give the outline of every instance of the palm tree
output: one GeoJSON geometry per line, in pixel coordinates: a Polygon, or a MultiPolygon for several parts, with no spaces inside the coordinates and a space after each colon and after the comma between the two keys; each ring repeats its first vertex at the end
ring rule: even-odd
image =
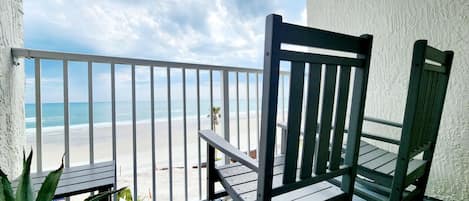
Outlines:
{"type": "MultiPolygon", "coordinates": [[[[212,106],[211,112],[212,122],[213,120],[212,129],[215,133],[216,131],[216,126],[219,125],[221,116],[221,108],[219,107],[214,106],[213,108],[212,106]]],[[[206,116],[209,117],[210,117],[210,113],[209,115],[206,116]]]]}

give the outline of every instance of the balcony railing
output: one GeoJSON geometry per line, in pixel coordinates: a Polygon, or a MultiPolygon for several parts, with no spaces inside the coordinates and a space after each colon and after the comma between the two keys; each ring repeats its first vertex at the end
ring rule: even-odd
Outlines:
{"type": "MultiPolygon", "coordinates": [[[[87,148],[82,148],[89,152],[89,161],[78,161],[93,164],[100,159],[96,158],[97,145],[96,137],[101,134],[96,132],[98,114],[94,114],[97,107],[101,107],[93,98],[93,87],[105,84],[93,79],[93,69],[105,67],[110,68],[110,124],[112,159],[116,161],[119,172],[126,168],[124,159],[119,156],[125,149],[121,151],[118,146],[119,136],[127,134],[118,134],[119,117],[117,111],[119,102],[115,95],[121,91],[116,84],[118,80],[116,69],[118,65],[122,68],[130,69],[131,95],[131,114],[128,133],[131,134],[131,142],[125,141],[121,144],[131,143],[131,176],[117,173],[117,186],[130,186],[133,191],[134,201],[140,196],[148,195],[153,200],[199,200],[205,198],[203,189],[205,185],[204,172],[201,167],[205,157],[205,149],[197,135],[197,130],[204,128],[214,128],[215,124],[212,111],[216,101],[220,102],[222,110],[221,122],[222,126],[219,132],[230,142],[247,153],[257,149],[259,138],[260,122],[259,118],[262,80],[262,69],[174,62],[129,58],[90,55],[15,48],[12,53],[16,57],[32,60],[31,65],[34,70],[34,106],[35,117],[33,130],[34,136],[31,141],[36,154],[36,171],[41,172],[48,168],[44,166],[45,161],[44,142],[43,96],[50,92],[42,89],[41,80],[41,70],[44,66],[43,62],[51,60],[62,64],[55,70],[63,72],[61,83],[63,90],[63,141],[65,157],[64,162],[66,167],[73,165],[74,155],[70,154],[72,134],[71,118],[74,118],[70,108],[71,104],[70,78],[69,67],[72,62],[82,63],[82,67],[87,68],[87,89],[88,97],[86,110],[88,115],[87,129],[88,137],[87,148]],[[137,99],[136,68],[146,70],[149,81],[149,104],[150,142],[146,142],[138,130],[139,123],[137,106],[141,103],[137,99]],[[165,120],[159,120],[167,125],[166,130],[157,128],[156,106],[166,105],[165,120]],[[156,74],[165,78],[166,83],[164,87],[167,94],[157,93],[155,84],[156,74]],[[195,176],[187,171],[191,168],[188,161],[194,161],[194,155],[197,161],[196,182],[187,180],[195,176]],[[175,164],[182,164],[184,182],[174,178],[175,164]],[[158,176],[158,171],[168,171],[167,183],[164,188],[158,184],[167,180],[158,176]],[[188,107],[192,107],[196,113],[196,118],[188,118],[188,107]],[[188,98],[188,89],[195,90],[195,98],[188,98]],[[175,98],[182,94],[182,104],[175,105],[175,98]],[[172,115],[177,111],[182,110],[181,118],[176,118],[172,115]],[[167,152],[167,160],[161,159],[159,153],[167,152]],[[204,102],[205,98],[201,93],[207,93],[204,89],[208,90],[208,100],[204,102]],[[182,137],[174,133],[182,128],[182,137]],[[215,77],[219,78],[219,85],[214,84],[215,77]],[[182,183],[184,187],[175,187],[176,183],[182,183]],[[166,142],[160,142],[164,135],[167,137],[166,142]],[[218,95],[214,95],[217,88],[221,91],[218,95]],[[166,97],[165,101],[157,101],[162,97],[166,97]],[[174,159],[175,154],[184,156],[174,159]],[[147,162],[140,166],[139,161],[147,162]],[[172,84],[174,80],[181,85],[172,84]],[[196,81],[188,84],[187,80],[196,81]],[[176,92],[172,87],[180,89],[176,92]],[[150,148],[142,144],[150,144],[150,148]],[[145,166],[151,161],[150,167],[145,166]],[[246,110],[242,111],[242,104],[246,110]],[[211,118],[204,117],[208,114],[211,118]],[[191,127],[187,124],[196,125],[191,127]]],[[[285,85],[288,80],[288,72],[281,72],[280,106],[279,120],[285,120],[285,85]]],[[[219,162],[230,162],[226,159],[219,162]]],[[[52,147],[57,152],[62,152],[52,147]]],[[[194,90],[189,93],[194,94],[194,90]]]]}

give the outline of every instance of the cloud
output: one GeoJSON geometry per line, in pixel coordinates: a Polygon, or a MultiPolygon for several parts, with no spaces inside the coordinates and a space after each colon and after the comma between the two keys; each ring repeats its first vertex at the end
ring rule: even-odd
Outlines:
{"type": "MultiPolygon", "coordinates": [[[[63,51],[82,52],[103,55],[142,58],[173,61],[261,68],[263,60],[262,55],[264,40],[265,16],[271,13],[281,13],[288,22],[305,24],[305,1],[299,1],[294,2],[275,0],[271,1],[265,0],[254,1],[242,0],[178,0],[138,1],[114,0],[45,0],[43,1],[24,1],[25,46],[38,49],[57,49],[63,51]]],[[[95,100],[106,99],[110,83],[108,73],[94,76],[99,79],[101,84],[96,84],[94,90],[99,97],[95,100]]],[[[130,70],[116,73],[117,85],[126,90],[130,84],[130,70]]],[[[148,71],[137,71],[137,85],[142,85],[142,91],[148,81],[148,71]]],[[[166,77],[165,71],[155,71],[157,77],[166,77]]],[[[77,99],[86,99],[86,92],[77,99]]]]}
{"type": "Polygon", "coordinates": [[[242,1],[232,0],[224,1],[220,0],[210,1],[186,0],[175,1],[171,0],[147,1],[119,1],[105,0],[101,1],[87,0],[53,1],[25,1],[25,17],[26,37],[33,39],[26,41],[64,39],[64,45],[71,44],[79,44],[99,54],[151,58],[178,61],[221,64],[256,67],[260,67],[262,61],[261,54],[263,46],[264,23],[266,15],[273,12],[279,12],[285,15],[290,12],[284,10],[278,1],[242,1]]]}

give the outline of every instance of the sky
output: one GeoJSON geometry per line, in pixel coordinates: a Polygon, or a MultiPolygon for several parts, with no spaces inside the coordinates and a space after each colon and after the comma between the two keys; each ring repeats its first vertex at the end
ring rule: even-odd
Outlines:
{"type": "MultiPolygon", "coordinates": [[[[143,58],[158,60],[261,68],[263,60],[262,56],[264,40],[265,18],[268,14],[275,13],[283,16],[284,21],[297,24],[306,24],[306,0],[269,0],[158,0],[147,1],[141,0],[130,1],[120,0],[48,0],[34,1],[24,1],[24,48],[113,56],[143,58]]],[[[43,102],[63,102],[63,74],[61,61],[42,61],[41,66],[41,89],[43,102]]],[[[88,100],[87,81],[87,64],[79,62],[69,63],[69,94],[71,102],[82,102],[88,100]]],[[[110,100],[110,67],[105,64],[93,64],[93,98],[96,102],[110,100]]],[[[128,100],[130,92],[130,66],[117,66],[116,87],[124,92],[116,95],[118,100],[128,100]]],[[[150,97],[145,91],[149,89],[149,69],[144,67],[137,67],[136,75],[138,99],[146,100],[150,97]]],[[[26,82],[25,99],[28,104],[34,102],[34,70],[32,61],[26,60],[26,82]]],[[[165,69],[159,69],[156,74],[157,90],[165,90],[165,69]]],[[[171,71],[173,88],[177,90],[181,85],[181,71],[171,71]]],[[[188,72],[188,85],[195,83],[194,72],[188,72]]],[[[219,75],[214,75],[214,81],[219,82],[219,75]]],[[[230,83],[235,78],[230,73],[230,83]]],[[[179,93],[175,93],[175,98],[180,98],[179,93]]],[[[248,77],[254,81],[254,75],[248,77]]]]}

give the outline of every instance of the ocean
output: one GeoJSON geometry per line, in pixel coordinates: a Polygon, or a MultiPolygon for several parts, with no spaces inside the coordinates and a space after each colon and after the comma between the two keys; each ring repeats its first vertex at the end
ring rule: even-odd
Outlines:
{"type": "MultiPolygon", "coordinates": [[[[59,127],[64,126],[64,103],[42,103],[42,127],[59,127]]],[[[84,125],[88,125],[89,121],[88,106],[88,102],[74,102],[69,104],[69,120],[70,126],[84,125]]],[[[112,112],[111,102],[93,102],[93,120],[94,124],[105,123],[111,123],[112,119],[112,112]]],[[[116,102],[116,121],[120,123],[132,121],[132,106],[131,102],[123,101],[121,102],[116,102]]],[[[136,121],[143,121],[151,119],[151,108],[150,101],[136,101],[136,121]]],[[[25,124],[26,129],[32,129],[36,127],[35,108],[35,104],[27,103],[25,106],[25,124]]],[[[155,120],[160,121],[166,121],[168,117],[167,101],[162,100],[160,101],[155,101],[155,120]]],[[[182,100],[173,100],[171,103],[171,113],[172,119],[179,119],[183,117],[183,104],[182,100]]],[[[187,100],[186,113],[187,117],[197,117],[197,100],[187,100]]],[[[200,105],[201,109],[200,118],[207,118],[210,113],[210,100],[201,100],[200,105]]],[[[247,114],[247,100],[240,100],[239,105],[240,113],[247,114]]],[[[236,100],[230,100],[230,116],[236,116],[236,100]]],[[[249,101],[250,112],[252,116],[256,110],[256,100],[254,99],[249,101]]],[[[214,100],[213,106],[221,106],[221,100],[214,100]]],[[[259,110],[261,109],[259,104],[259,110]]]]}

